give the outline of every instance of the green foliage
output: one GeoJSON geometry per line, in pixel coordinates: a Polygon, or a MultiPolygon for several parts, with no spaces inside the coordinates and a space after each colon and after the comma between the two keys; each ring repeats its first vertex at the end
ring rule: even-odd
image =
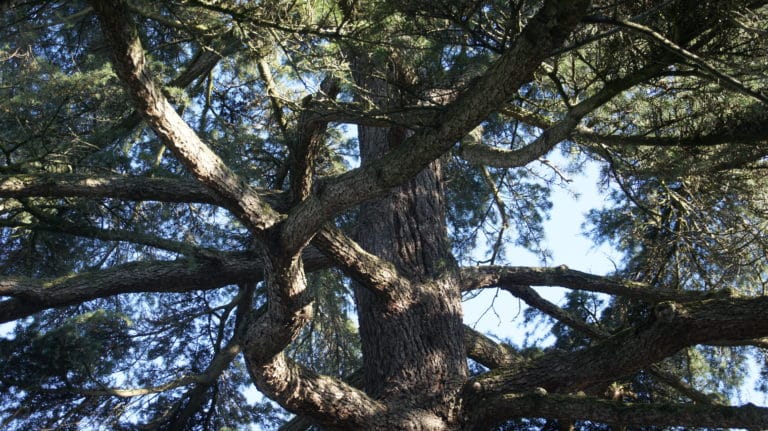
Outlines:
{"type": "Polygon", "coordinates": [[[122,316],[106,310],[99,310],[70,318],[57,328],[41,333],[34,324],[24,328],[19,332],[15,332],[13,340],[2,340],[0,347],[0,354],[3,358],[3,366],[1,374],[7,379],[4,383],[23,388],[41,385],[55,387],[81,384],[96,376],[106,376],[113,372],[117,361],[131,348],[131,341],[128,335],[130,323],[126,316],[122,316]]]}
{"type": "MultiPolygon", "coordinates": [[[[610,243],[626,257],[615,275],[667,289],[710,291],[730,285],[738,295],[763,295],[768,284],[767,106],[743,89],[766,93],[765,53],[768,47],[764,32],[768,12],[743,1],[593,1],[590,17],[628,17],[668,38],[667,47],[642,32],[595,24],[580,25],[565,47],[547,60],[506,107],[526,113],[517,117],[500,109],[481,124],[481,144],[506,150],[524,149],[549,126],[573,114],[573,108],[615,85],[632,84],[586,114],[563,145],[577,174],[587,162],[601,166],[606,206],[591,211],[587,228],[596,243],[610,243]],[[670,44],[697,53],[711,68],[668,48],[670,44]],[[731,76],[745,87],[727,86],[717,72],[731,76]]],[[[339,104],[318,105],[318,110],[352,106],[345,114],[385,122],[387,113],[416,115],[445,104],[473,82],[513,45],[540,1],[199,1],[128,2],[149,60],[147,70],[163,84],[177,111],[228,166],[252,186],[282,191],[290,185],[290,160],[306,110],[304,102],[329,75],[340,81],[339,104]],[[387,81],[389,94],[362,92],[354,74],[387,81]],[[211,53],[221,54],[214,66],[200,72],[197,60],[211,53]]],[[[209,292],[126,294],[46,311],[20,322],[0,343],[0,408],[10,429],[88,429],[130,427],[145,423],[169,428],[177,419],[186,430],[241,429],[252,424],[276,428],[285,414],[267,401],[250,401],[251,380],[240,355],[227,364],[212,384],[176,383],[183,376],[203,376],[219,353],[238,341],[239,324],[267,303],[260,286],[229,286],[209,292]],[[144,388],[147,393],[116,397],[113,388],[144,388]]],[[[190,180],[189,172],[141,122],[111,68],[98,23],[86,1],[11,2],[0,9],[0,175],[64,173],[93,176],[119,175],[190,180]]],[[[252,252],[254,239],[230,213],[214,205],[97,198],[33,198],[0,200],[0,275],[47,278],[80,274],[133,262],[199,258],[199,249],[252,252]]],[[[442,157],[449,236],[455,259],[463,264],[514,262],[513,247],[524,247],[549,264],[544,225],[551,207],[551,193],[567,176],[546,160],[511,169],[479,167],[463,160],[458,150],[442,157]]],[[[360,366],[361,353],[348,279],[334,269],[307,274],[315,316],[288,350],[293,359],[319,372],[346,377],[360,366]]],[[[733,397],[743,383],[750,354],[765,362],[764,351],[709,346],[686,349],[658,366],[716,397],[733,397]]],[[[652,305],[640,301],[569,291],[561,308],[608,335],[649,321],[652,305]]],[[[360,159],[353,128],[331,122],[315,159],[315,177],[326,178],[349,172],[360,159]]],[[[546,343],[536,339],[521,355],[534,360],[553,348],[568,352],[586,348],[596,341],[531,309],[524,316],[529,328],[553,324],[546,343]]],[[[684,399],[653,375],[642,371],[615,383],[629,386],[641,402],[684,399]]],[[[530,418],[507,423],[502,429],[555,429],[557,422],[530,418]]],[[[355,213],[349,210],[336,221],[353,230],[355,213]]],[[[607,429],[606,425],[579,421],[576,429],[607,429]]]]}

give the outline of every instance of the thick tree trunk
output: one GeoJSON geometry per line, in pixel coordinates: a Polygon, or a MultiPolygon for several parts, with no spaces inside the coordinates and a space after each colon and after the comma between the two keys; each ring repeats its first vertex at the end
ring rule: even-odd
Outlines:
{"type": "MultiPolygon", "coordinates": [[[[358,224],[358,241],[366,250],[392,262],[401,273],[411,281],[410,286],[397,293],[394,300],[385,301],[360,285],[355,289],[364,361],[366,391],[372,396],[400,406],[413,405],[414,409],[403,416],[402,421],[389,425],[396,429],[455,429],[457,425],[453,409],[453,399],[467,377],[466,353],[463,345],[460,289],[456,283],[457,266],[450,252],[445,222],[443,179],[440,161],[436,161],[405,185],[395,189],[383,197],[362,205],[358,224]]],[[[362,163],[368,164],[405,140],[407,131],[396,128],[359,127],[359,138],[362,163]]],[[[383,81],[368,80],[362,83],[365,87],[382,90],[383,81]]]]}

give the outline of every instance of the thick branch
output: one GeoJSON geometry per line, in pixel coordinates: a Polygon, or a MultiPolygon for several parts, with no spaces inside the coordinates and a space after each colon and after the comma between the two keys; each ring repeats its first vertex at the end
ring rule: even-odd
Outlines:
{"type": "Polygon", "coordinates": [[[497,343],[481,333],[464,324],[463,332],[464,343],[467,349],[467,356],[473,360],[488,368],[493,369],[508,367],[522,362],[523,358],[512,349],[504,344],[497,343]]]}
{"type": "Polygon", "coordinates": [[[537,386],[553,391],[573,391],[620,378],[667,357],[684,348],[698,344],[716,343],[721,340],[742,340],[763,337],[768,333],[768,297],[751,298],[719,298],[683,304],[668,302],[659,304],[655,307],[652,320],[645,325],[620,332],[588,348],[566,354],[554,351],[522,370],[501,370],[480,377],[469,389],[470,394],[500,394],[525,391],[537,386]]]}
{"type": "Polygon", "coordinates": [[[550,52],[559,47],[578,23],[588,6],[588,1],[548,0],[530,21],[512,48],[503,54],[482,76],[477,79],[453,102],[447,106],[437,118],[437,125],[433,128],[421,128],[402,144],[377,161],[339,176],[319,182],[316,193],[291,212],[287,221],[286,244],[298,244],[325,223],[330,217],[349,207],[378,195],[410,179],[453,146],[460,139],[487,117],[492,112],[499,109],[516,94],[518,89],[532,78],[533,73],[550,52]]]}
{"type": "MultiPolygon", "coordinates": [[[[258,282],[263,280],[263,263],[261,259],[250,254],[234,253],[224,254],[218,259],[183,259],[167,262],[132,263],[93,273],[87,273],[47,280],[40,280],[23,277],[0,277],[0,296],[8,296],[13,298],[0,302],[0,322],[6,322],[25,317],[46,309],[75,304],[119,294],[139,292],[183,292],[197,290],[214,289],[241,282],[258,282]]],[[[310,249],[304,255],[303,260],[308,271],[327,266],[327,259],[310,249]]]]}
{"type": "MultiPolygon", "coordinates": [[[[165,85],[167,87],[186,88],[200,77],[208,74],[215,66],[223,56],[233,52],[237,46],[237,42],[230,32],[224,38],[225,46],[222,51],[216,51],[207,47],[203,48],[177,76],[165,85]]],[[[73,152],[72,159],[83,158],[106,147],[110,144],[125,138],[141,124],[142,117],[139,112],[135,110],[107,130],[99,132],[89,141],[88,145],[79,148],[73,152]]]]}
{"type": "Polygon", "coordinates": [[[364,392],[336,379],[318,374],[297,364],[280,354],[271,361],[259,367],[249,367],[253,378],[259,388],[284,407],[309,419],[312,423],[329,426],[341,430],[359,430],[368,428],[368,424],[377,423],[377,417],[383,416],[386,411],[384,405],[368,397],[364,392]]]}
{"type": "Polygon", "coordinates": [[[343,269],[346,274],[376,294],[386,299],[391,299],[396,287],[408,285],[409,281],[400,275],[392,263],[366,251],[358,244],[337,228],[327,224],[314,238],[312,243],[335,264],[343,269]]]}
{"type": "Polygon", "coordinates": [[[99,18],[103,32],[110,45],[113,65],[116,72],[133,98],[137,109],[160,138],[198,179],[229,203],[227,206],[234,209],[237,216],[250,228],[257,232],[264,231],[282,218],[261,199],[258,193],[232,171],[225,164],[197,135],[176,112],[149,74],[145,67],[146,60],[135,27],[131,25],[127,19],[130,15],[122,2],[95,0],[91,2],[99,18]]]}
{"type": "Polygon", "coordinates": [[[607,423],[662,426],[683,426],[725,428],[731,427],[759,430],[768,428],[768,408],[748,404],[740,407],[680,404],[629,404],[605,400],[555,394],[550,395],[526,393],[524,394],[508,394],[484,400],[483,404],[470,411],[469,430],[485,430],[508,419],[519,417],[553,417],[576,420],[581,419],[607,423]]]}
{"type": "Polygon", "coordinates": [[[209,190],[198,183],[179,179],[136,177],[121,176],[117,175],[109,176],[84,175],[76,174],[37,174],[35,175],[6,175],[0,176],[0,198],[49,197],[68,197],[111,198],[137,201],[192,202],[214,204],[221,204],[221,199],[209,190]]]}
{"type": "MultiPolygon", "coordinates": [[[[553,303],[541,297],[535,290],[528,286],[508,285],[504,284],[501,288],[524,301],[530,306],[535,308],[555,319],[565,324],[590,337],[594,341],[599,341],[608,338],[609,334],[595,327],[580,319],[553,303]]],[[[710,404],[711,400],[708,396],[690,385],[684,382],[672,374],[662,370],[658,366],[652,365],[646,370],[651,374],[663,382],[677,390],[694,401],[701,403],[710,404]]]]}

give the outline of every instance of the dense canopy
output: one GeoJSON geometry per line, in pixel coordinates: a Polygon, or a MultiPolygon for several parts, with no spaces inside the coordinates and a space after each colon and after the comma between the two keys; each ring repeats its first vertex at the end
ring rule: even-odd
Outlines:
{"type": "Polygon", "coordinates": [[[738,399],[745,383],[768,393],[768,170],[768,2],[703,0],[395,0],[321,0],[0,1],[0,322],[8,323],[0,336],[0,426],[4,429],[236,430],[569,430],[705,428],[768,429],[768,409],[738,399]],[[551,260],[547,244],[565,241],[545,231],[552,193],[588,167],[598,166],[606,204],[589,212],[585,230],[596,244],[609,243],[624,256],[611,274],[588,274],[551,260]],[[484,290],[519,299],[529,307],[516,321],[529,328],[546,326],[550,337],[530,337],[523,346],[494,338],[463,324],[463,303],[484,290]],[[516,266],[514,250],[521,247],[540,255],[542,267],[516,266]],[[539,294],[550,285],[568,289],[559,305],[539,294]]]}

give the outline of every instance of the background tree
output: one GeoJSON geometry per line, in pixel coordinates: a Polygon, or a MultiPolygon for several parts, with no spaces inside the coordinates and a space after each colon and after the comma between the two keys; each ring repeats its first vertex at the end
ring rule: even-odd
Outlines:
{"type": "Polygon", "coordinates": [[[0,56],[0,243],[0,319],[15,326],[0,342],[0,408],[7,429],[232,429],[254,424],[282,429],[429,430],[665,428],[670,426],[768,428],[768,408],[728,405],[744,378],[749,356],[764,364],[768,321],[767,277],[768,153],[766,70],[768,7],[761,1],[265,1],[74,1],[4,2],[0,56]],[[553,189],[589,164],[599,164],[609,204],[589,214],[593,239],[611,243],[627,257],[613,276],[598,276],[560,267],[512,267],[505,251],[517,244],[547,257],[543,226],[553,189]],[[489,288],[503,290],[529,304],[526,323],[552,319],[556,345],[523,348],[495,341],[462,324],[462,297],[489,288]],[[531,286],[560,286],[571,290],[562,307],[543,299],[531,286]],[[265,396],[260,402],[246,399],[251,382],[265,396]],[[543,157],[558,150],[566,157],[561,167],[543,157]],[[276,404],[296,415],[290,422],[276,404]]]}

